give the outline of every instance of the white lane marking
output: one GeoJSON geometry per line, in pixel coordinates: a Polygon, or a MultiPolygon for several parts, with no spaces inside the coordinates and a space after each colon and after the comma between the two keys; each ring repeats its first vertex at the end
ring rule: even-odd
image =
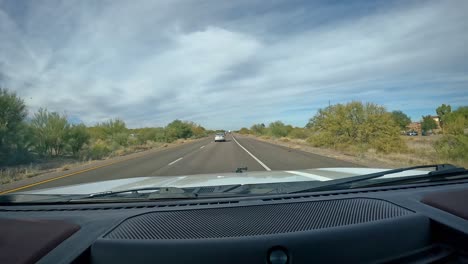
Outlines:
{"type": "Polygon", "coordinates": [[[170,165],[168,166],[172,165],[177,162],[183,159],[182,157],[174,161],[173,161],[167,165],[170,165]]]}
{"type": "Polygon", "coordinates": [[[289,173],[306,177],[316,180],[321,181],[327,181],[332,179],[330,178],[329,178],[313,174],[303,172],[295,171],[285,171],[285,172],[289,173]]]}
{"type": "Polygon", "coordinates": [[[200,149],[202,149],[206,146],[201,146],[200,149]]]}
{"type": "Polygon", "coordinates": [[[238,142],[235,138],[236,137],[232,137],[235,142],[245,151],[253,158],[262,166],[264,167],[266,171],[270,171],[272,170],[261,161],[251,153],[238,142]]]}

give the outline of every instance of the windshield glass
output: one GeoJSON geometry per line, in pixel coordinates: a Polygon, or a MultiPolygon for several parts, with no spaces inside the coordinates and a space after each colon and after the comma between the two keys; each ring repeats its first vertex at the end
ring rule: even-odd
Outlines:
{"type": "Polygon", "coordinates": [[[463,178],[468,167],[468,36],[467,1],[368,1],[332,3],[325,1],[142,1],[0,1],[0,195],[10,202],[13,194],[31,195],[27,200],[67,201],[84,197],[96,199],[192,199],[205,196],[249,195],[354,188],[463,178]]]}

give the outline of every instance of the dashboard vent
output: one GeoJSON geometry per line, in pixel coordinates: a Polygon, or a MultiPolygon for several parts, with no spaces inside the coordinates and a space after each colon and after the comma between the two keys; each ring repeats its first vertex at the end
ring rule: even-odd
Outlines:
{"type": "Polygon", "coordinates": [[[398,217],[414,213],[406,209],[385,201],[374,199],[358,198],[354,199],[346,199],[278,204],[273,204],[257,206],[247,206],[223,208],[155,212],[148,213],[127,219],[104,237],[110,239],[193,239],[239,237],[295,232],[335,227],[369,222],[398,217]]]}

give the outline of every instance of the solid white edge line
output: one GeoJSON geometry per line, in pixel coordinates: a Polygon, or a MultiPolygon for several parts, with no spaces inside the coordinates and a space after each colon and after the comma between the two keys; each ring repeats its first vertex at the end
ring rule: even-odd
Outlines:
{"type": "Polygon", "coordinates": [[[285,172],[293,174],[310,178],[315,180],[322,181],[326,181],[331,180],[333,179],[329,178],[308,173],[296,171],[285,171],[285,172]]]}
{"type": "Polygon", "coordinates": [[[270,171],[272,170],[261,161],[251,153],[245,148],[236,140],[234,136],[232,136],[232,137],[237,144],[253,158],[262,166],[266,169],[265,170],[270,171]]]}
{"type": "Polygon", "coordinates": [[[173,161],[167,165],[170,165],[168,166],[172,165],[177,162],[181,160],[182,159],[184,159],[182,157],[178,159],[174,161],[173,161]]]}

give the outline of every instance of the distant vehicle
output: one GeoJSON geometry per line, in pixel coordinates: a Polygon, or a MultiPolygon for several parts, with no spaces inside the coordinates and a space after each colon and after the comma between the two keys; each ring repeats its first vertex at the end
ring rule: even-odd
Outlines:
{"type": "Polygon", "coordinates": [[[407,135],[410,136],[417,136],[418,134],[418,132],[414,131],[411,131],[407,132],[407,135]]]}
{"type": "Polygon", "coordinates": [[[223,133],[217,133],[215,136],[215,137],[214,141],[217,142],[223,142],[227,141],[225,139],[225,134],[223,133]]]}

